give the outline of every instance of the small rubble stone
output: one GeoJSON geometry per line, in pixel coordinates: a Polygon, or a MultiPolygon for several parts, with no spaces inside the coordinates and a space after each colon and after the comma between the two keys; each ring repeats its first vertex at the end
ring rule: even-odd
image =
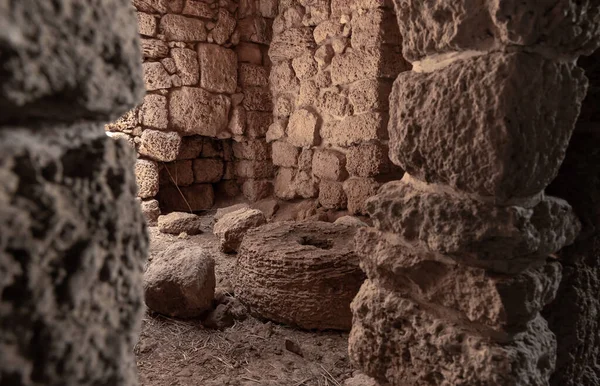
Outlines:
{"type": "Polygon", "coordinates": [[[226,253],[233,253],[237,252],[242,240],[247,232],[251,229],[257,227],[266,223],[266,217],[260,210],[250,209],[242,209],[229,213],[224,216],[215,224],[213,233],[219,238],[221,250],[226,253]]]}
{"type": "Polygon", "coordinates": [[[158,218],[161,213],[159,203],[155,198],[150,200],[141,200],[141,208],[142,212],[146,219],[147,224],[150,228],[158,225],[158,218]]]}
{"type": "Polygon", "coordinates": [[[155,160],[167,162],[174,161],[177,157],[181,144],[181,138],[178,133],[172,132],[165,132],[147,129],[143,131],[141,138],[141,144],[139,148],[139,153],[155,160]]]}
{"type": "Polygon", "coordinates": [[[177,235],[183,232],[187,233],[189,235],[196,235],[202,233],[203,226],[201,217],[194,214],[182,212],[172,212],[172,213],[158,217],[158,227],[160,232],[177,235]]]}
{"type": "Polygon", "coordinates": [[[211,308],[216,284],[214,268],[215,266],[214,259],[206,249],[190,245],[186,242],[178,242],[154,258],[148,267],[144,275],[144,291],[145,301],[148,307],[155,312],[172,317],[183,318],[191,318],[200,316],[211,308]]]}
{"type": "Polygon", "coordinates": [[[218,221],[226,215],[233,212],[244,209],[248,209],[250,208],[248,204],[244,203],[239,203],[241,204],[237,204],[223,208],[218,208],[214,216],[214,221],[218,221]]]}
{"type": "Polygon", "coordinates": [[[159,173],[158,164],[153,161],[141,159],[137,159],[135,166],[136,183],[138,187],[138,197],[143,198],[148,198],[153,197],[159,192],[159,173]]]}

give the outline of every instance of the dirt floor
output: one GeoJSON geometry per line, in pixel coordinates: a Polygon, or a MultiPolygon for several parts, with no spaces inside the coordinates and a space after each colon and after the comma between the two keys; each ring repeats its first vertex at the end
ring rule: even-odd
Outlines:
{"type": "MultiPolygon", "coordinates": [[[[347,353],[348,334],[336,332],[306,332],[250,317],[222,331],[204,328],[199,321],[181,321],[147,313],[144,320],[140,340],[135,350],[141,385],[146,386],[314,386],[343,385],[345,380],[351,377],[353,372],[347,353]]],[[[217,289],[226,290],[231,289],[230,276],[236,259],[235,255],[224,255],[219,250],[217,240],[212,234],[212,217],[206,217],[206,229],[204,234],[183,239],[193,245],[200,245],[213,251],[216,263],[217,289]]],[[[173,243],[182,240],[176,236],[161,234],[157,228],[150,228],[151,240],[150,259],[173,243]]]]}

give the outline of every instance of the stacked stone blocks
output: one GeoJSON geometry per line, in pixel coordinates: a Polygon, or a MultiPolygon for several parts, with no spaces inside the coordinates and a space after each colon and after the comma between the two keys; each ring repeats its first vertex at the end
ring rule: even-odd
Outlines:
{"type": "Polygon", "coordinates": [[[354,319],[349,348],[352,359],[361,369],[384,385],[548,385],[556,360],[556,339],[539,311],[554,298],[561,279],[561,266],[554,253],[575,240],[581,225],[567,202],[544,194],[544,190],[558,172],[588,85],[582,70],[573,63],[579,55],[591,53],[598,45],[600,5],[584,2],[566,2],[550,13],[538,1],[499,5],[494,1],[460,1],[458,6],[449,8],[441,1],[394,0],[405,56],[413,64],[413,71],[399,74],[390,97],[389,145],[391,160],[407,172],[401,180],[385,184],[377,195],[366,202],[376,228],[360,230],[355,243],[368,279],[353,302],[354,319]]]}

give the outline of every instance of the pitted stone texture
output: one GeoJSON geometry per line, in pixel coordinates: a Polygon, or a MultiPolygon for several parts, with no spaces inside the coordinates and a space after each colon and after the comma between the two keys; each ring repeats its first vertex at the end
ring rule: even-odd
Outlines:
{"type": "Polygon", "coordinates": [[[554,335],[548,328],[544,319],[539,316],[529,323],[526,331],[511,336],[508,342],[494,341],[493,337],[483,336],[446,316],[441,319],[431,309],[376,286],[367,279],[352,304],[354,319],[349,341],[350,359],[367,374],[375,378],[381,383],[392,386],[471,385],[528,386],[546,386],[553,370],[556,353],[556,343],[554,335]]]}
{"type": "Polygon", "coordinates": [[[561,267],[559,263],[551,261],[539,267],[530,269],[516,276],[490,273],[478,268],[461,266],[451,261],[442,259],[434,260],[414,250],[395,235],[365,228],[359,231],[355,239],[356,251],[361,260],[361,267],[373,282],[387,288],[391,288],[409,298],[428,303],[433,307],[445,308],[472,322],[498,332],[508,331],[512,332],[523,331],[529,321],[535,318],[545,305],[554,299],[561,277],[561,267]]]}
{"type": "Polygon", "coordinates": [[[196,246],[191,246],[187,243],[180,242],[171,246],[155,257],[149,265],[144,275],[144,282],[145,302],[150,309],[158,313],[172,317],[187,318],[198,317],[210,309],[213,301],[216,282],[214,269],[215,265],[214,259],[207,250],[196,246]]]}
{"type": "Polygon", "coordinates": [[[194,214],[182,212],[173,212],[169,214],[160,216],[158,219],[158,227],[161,233],[165,233],[178,235],[184,232],[190,235],[196,235],[202,233],[203,224],[202,223],[202,218],[194,214]]]}
{"type": "Polygon", "coordinates": [[[343,187],[347,200],[347,207],[349,212],[353,214],[358,214],[367,215],[367,209],[366,204],[368,199],[372,197],[377,193],[381,183],[372,178],[360,178],[352,177],[343,182],[343,187]]]}
{"type": "Polygon", "coordinates": [[[337,210],[345,208],[347,205],[347,197],[344,191],[343,184],[344,183],[325,180],[322,180],[319,185],[319,193],[318,198],[319,202],[324,208],[337,210]]]}
{"type": "Polygon", "coordinates": [[[180,41],[187,42],[206,41],[207,35],[206,29],[203,21],[193,18],[172,14],[168,14],[162,17],[159,27],[159,29],[168,41],[180,41]]]}
{"type": "Polygon", "coordinates": [[[166,58],[169,54],[169,47],[167,43],[161,40],[155,39],[148,39],[142,38],[141,41],[142,54],[144,59],[157,59],[166,58]]]}
{"type": "Polygon", "coordinates": [[[390,102],[392,112],[389,126],[391,159],[412,175],[426,181],[447,184],[460,190],[495,197],[500,201],[515,197],[526,197],[540,192],[555,176],[562,160],[586,91],[587,82],[582,70],[569,64],[547,60],[535,54],[519,53],[494,53],[455,63],[439,71],[423,74],[413,72],[401,74],[395,83],[390,102]]]}
{"type": "Polygon", "coordinates": [[[321,222],[285,222],[269,224],[251,231],[245,237],[241,247],[235,273],[234,290],[237,298],[250,308],[251,313],[259,317],[308,329],[331,329],[346,330],[350,329],[352,318],[349,305],[364,280],[364,275],[358,266],[358,259],[354,253],[352,241],[356,228],[321,222]]]}
{"type": "Polygon", "coordinates": [[[146,219],[146,222],[149,227],[153,227],[158,225],[158,218],[161,213],[159,204],[158,200],[154,199],[144,200],[141,203],[141,209],[143,214],[146,219]]]}
{"type": "Polygon", "coordinates": [[[244,208],[225,215],[214,225],[214,234],[218,237],[222,251],[226,253],[232,253],[237,252],[244,237],[249,230],[264,224],[267,222],[265,215],[260,210],[244,208]]]}
{"type": "Polygon", "coordinates": [[[476,50],[486,51],[508,45],[519,45],[551,55],[568,55],[576,56],[593,52],[599,45],[600,27],[597,22],[600,12],[600,5],[594,1],[566,1],[559,3],[544,1],[531,2],[488,0],[463,0],[450,7],[442,0],[425,2],[418,0],[394,0],[397,11],[398,22],[403,39],[404,57],[411,61],[419,60],[428,55],[457,51],[476,50]]]}
{"type": "Polygon", "coordinates": [[[423,253],[431,252],[448,256],[462,263],[502,272],[517,272],[525,268],[535,261],[543,260],[548,255],[573,242],[580,228],[580,224],[568,203],[554,197],[545,197],[532,209],[515,206],[498,207],[491,203],[483,203],[469,198],[431,190],[415,188],[414,181],[404,180],[387,183],[380,189],[379,194],[367,201],[367,208],[378,229],[395,233],[423,253]]]}
{"type": "Polygon", "coordinates": [[[153,161],[141,159],[137,159],[135,166],[136,183],[138,187],[138,197],[145,198],[155,197],[159,190],[159,171],[158,164],[153,161]]]}
{"type": "Polygon", "coordinates": [[[394,79],[401,72],[410,69],[410,65],[407,64],[400,53],[396,53],[391,49],[382,50],[378,48],[371,47],[361,50],[357,50],[340,55],[336,55],[333,59],[330,66],[331,72],[331,79],[334,85],[342,85],[352,83],[356,81],[377,78],[385,78],[394,79]]]}
{"type": "Polygon", "coordinates": [[[286,60],[290,60],[305,54],[310,54],[317,47],[313,37],[312,29],[307,27],[300,27],[298,28],[290,28],[285,30],[280,33],[274,35],[269,48],[269,56],[273,61],[286,60]]]}
{"type": "Polygon", "coordinates": [[[148,62],[143,64],[144,78],[145,86],[147,91],[153,91],[161,89],[166,89],[171,88],[173,84],[170,76],[164,67],[160,62],[148,62]]]}
{"type": "MultiPolygon", "coordinates": [[[[140,11],[151,13],[157,13],[161,14],[172,13],[181,13],[183,9],[184,5],[184,0],[132,0],[134,7],[140,11]]],[[[195,2],[195,0],[190,0],[187,2],[195,2]]]]}
{"type": "Polygon", "coordinates": [[[316,150],[313,157],[312,166],[313,174],[319,178],[334,181],[342,181],[346,178],[348,174],[346,170],[346,157],[340,152],[333,150],[316,150]]]}
{"type": "Polygon", "coordinates": [[[335,121],[330,121],[324,124],[321,131],[321,137],[332,144],[339,146],[346,147],[374,140],[387,139],[387,128],[388,118],[386,114],[373,112],[347,117],[343,120],[335,121]]]}
{"type": "Polygon", "coordinates": [[[10,386],[65,385],[137,385],[137,373],[133,348],[137,341],[143,313],[142,275],[148,244],[144,218],[135,197],[134,152],[124,141],[113,141],[105,135],[102,125],[79,124],[74,126],[37,127],[32,129],[4,127],[0,131],[0,255],[0,351],[3,358],[0,362],[0,380],[10,386]]]}
{"type": "Polygon", "coordinates": [[[139,149],[139,153],[144,156],[151,158],[154,160],[166,162],[174,161],[177,157],[181,146],[181,138],[179,134],[175,132],[165,132],[147,129],[142,132],[141,141],[139,149]]]}
{"type": "Polygon", "coordinates": [[[352,34],[351,39],[353,48],[358,49],[368,47],[376,47],[380,49],[386,45],[401,46],[401,39],[398,27],[398,23],[394,14],[388,10],[379,8],[375,8],[363,13],[358,12],[352,21],[352,34]]]}
{"type": "Polygon", "coordinates": [[[310,147],[318,144],[320,138],[319,135],[319,117],[312,112],[304,109],[301,109],[294,112],[290,118],[287,131],[288,135],[287,142],[297,147],[310,147]]]}
{"type": "Polygon", "coordinates": [[[227,129],[229,113],[231,102],[227,96],[211,93],[200,88],[187,87],[173,90],[169,99],[169,107],[170,121],[173,128],[187,135],[193,135],[195,134],[212,137],[216,137],[223,131],[227,129]]]}
{"type": "Polygon", "coordinates": [[[201,74],[200,77],[200,86],[209,91],[220,93],[226,93],[233,94],[236,90],[237,80],[238,76],[237,65],[237,57],[234,51],[214,44],[200,44],[198,47],[198,54],[201,74]]]}
{"type": "Polygon", "coordinates": [[[390,163],[388,157],[388,148],[380,143],[376,142],[369,142],[360,144],[349,149],[346,156],[347,160],[347,164],[346,166],[349,173],[354,176],[365,177],[371,177],[386,173],[390,170],[389,166],[390,163]]]}
{"type": "Polygon", "coordinates": [[[168,126],[167,98],[161,95],[149,94],[145,96],[143,104],[139,109],[139,118],[140,122],[143,126],[162,130],[166,130],[168,126]]]}
{"type": "Polygon", "coordinates": [[[175,63],[178,75],[179,75],[184,86],[190,86],[198,84],[200,75],[200,71],[197,54],[194,50],[183,48],[173,48],[171,51],[171,55],[175,63]]]}
{"type": "Polygon", "coordinates": [[[128,0],[93,0],[84,4],[77,0],[61,0],[53,2],[24,0],[15,2],[4,1],[0,3],[0,65],[2,69],[0,91],[0,120],[5,122],[16,119],[38,119],[46,121],[71,121],[77,119],[104,121],[114,120],[140,102],[144,92],[144,84],[142,78],[138,32],[134,13],[128,0]],[[121,28],[111,28],[117,24],[121,28]]]}

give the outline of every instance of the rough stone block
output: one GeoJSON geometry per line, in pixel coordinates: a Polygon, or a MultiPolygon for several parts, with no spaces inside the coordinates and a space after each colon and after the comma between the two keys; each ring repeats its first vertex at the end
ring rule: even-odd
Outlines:
{"type": "Polygon", "coordinates": [[[351,44],[354,49],[360,49],[368,47],[376,47],[380,49],[384,45],[401,46],[401,39],[399,31],[398,22],[395,15],[390,10],[375,8],[363,13],[358,13],[352,20],[352,29],[351,44]]]}
{"type": "Polygon", "coordinates": [[[176,187],[173,185],[168,185],[161,188],[158,196],[161,207],[164,211],[179,211],[183,212],[207,210],[212,208],[214,201],[214,192],[212,184],[195,184],[187,187],[176,187]]]}
{"type": "Polygon", "coordinates": [[[275,141],[272,145],[272,152],[273,164],[277,166],[288,167],[296,167],[300,149],[286,142],[282,141],[275,141]]]}
{"type": "Polygon", "coordinates": [[[208,138],[204,138],[204,142],[202,152],[201,154],[202,158],[221,158],[226,159],[224,150],[226,141],[224,141],[208,138]]]}
{"type": "Polygon", "coordinates": [[[385,79],[370,79],[368,80],[358,81],[350,85],[348,96],[352,104],[355,113],[361,113],[371,111],[387,111],[389,107],[389,97],[392,90],[392,81],[385,79]]]}
{"type": "Polygon", "coordinates": [[[241,63],[239,66],[239,76],[240,84],[245,87],[248,86],[268,86],[269,80],[269,75],[268,71],[266,67],[260,65],[256,65],[245,63],[241,63]]]}
{"type": "Polygon", "coordinates": [[[197,85],[200,77],[200,69],[196,52],[193,50],[185,48],[173,48],[171,51],[171,55],[175,63],[177,69],[177,73],[181,79],[182,85],[187,86],[197,85]]]}
{"type": "Polygon", "coordinates": [[[105,125],[106,129],[111,132],[128,132],[134,130],[140,123],[138,118],[139,112],[139,108],[137,107],[130,110],[120,117],[115,121],[105,125]]]}
{"type": "Polygon", "coordinates": [[[147,307],[158,313],[172,317],[185,318],[198,317],[211,309],[213,301],[216,282],[215,275],[215,263],[213,258],[206,249],[196,246],[191,246],[187,243],[180,242],[171,246],[155,257],[149,265],[144,275],[144,296],[147,307]]]}
{"type": "Polygon", "coordinates": [[[152,91],[160,89],[167,89],[172,87],[172,81],[170,76],[163,66],[160,62],[149,62],[143,64],[145,86],[147,91],[152,91]]]}
{"type": "Polygon", "coordinates": [[[237,177],[259,179],[270,178],[273,174],[273,167],[271,163],[264,161],[259,161],[241,160],[235,162],[235,174],[237,177]]]}
{"type": "Polygon", "coordinates": [[[276,93],[281,92],[287,93],[292,92],[299,87],[299,84],[296,75],[292,66],[292,61],[285,60],[287,61],[280,61],[273,63],[270,74],[270,82],[269,84],[272,91],[276,93]]]}
{"type": "Polygon", "coordinates": [[[321,133],[322,138],[335,145],[345,147],[362,143],[374,140],[381,140],[387,138],[387,125],[388,119],[387,115],[382,113],[373,112],[364,114],[347,117],[339,121],[330,121],[324,124],[321,133]]]}
{"type": "Polygon", "coordinates": [[[234,51],[214,44],[200,44],[198,47],[198,54],[200,65],[201,74],[200,81],[200,86],[212,92],[225,93],[233,94],[236,90],[237,82],[237,58],[234,51]]]}
{"type": "Polygon", "coordinates": [[[195,134],[212,137],[216,137],[227,128],[229,120],[229,113],[231,102],[227,96],[211,93],[199,88],[183,87],[172,91],[169,100],[169,105],[170,121],[173,128],[184,134],[189,135],[195,134]]]}
{"type": "Polygon", "coordinates": [[[167,43],[161,40],[155,39],[146,39],[142,38],[141,41],[142,54],[144,59],[159,59],[166,58],[169,54],[169,47],[167,43]]]}
{"type": "Polygon", "coordinates": [[[158,220],[158,227],[160,232],[170,234],[178,235],[184,232],[190,235],[202,234],[203,222],[200,216],[194,214],[182,212],[173,212],[166,215],[160,216],[158,220]]]}
{"type": "Polygon", "coordinates": [[[149,94],[145,96],[143,104],[139,110],[139,114],[140,122],[143,126],[162,130],[166,130],[168,126],[167,98],[161,95],[149,94]]]}
{"type": "Polygon", "coordinates": [[[344,189],[347,199],[347,205],[348,211],[352,214],[356,214],[367,215],[367,200],[377,194],[379,188],[381,184],[370,178],[350,178],[344,182],[344,189]]]}
{"type": "Polygon", "coordinates": [[[312,168],[313,174],[321,179],[324,179],[332,181],[343,181],[348,175],[346,168],[346,157],[340,152],[333,150],[316,150],[313,157],[312,164],[312,168]]]}
{"type": "Polygon", "coordinates": [[[317,74],[318,70],[317,63],[311,54],[305,54],[292,60],[292,67],[294,71],[297,78],[302,80],[310,78],[317,74]]]}
{"type": "Polygon", "coordinates": [[[179,15],[171,14],[167,14],[161,18],[159,29],[168,41],[199,42],[206,41],[207,34],[204,22],[200,20],[179,15]]]}
{"type": "Polygon", "coordinates": [[[283,138],[285,135],[285,123],[281,121],[276,121],[271,125],[270,125],[266,134],[266,138],[265,138],[268,143],[270,143],[279,139],[283,138]]]}
{"type": "Polygon", "coordinates": [[[323,22],[316,26],[313,32],[313,36],[315,41],[319,46],[326,42],[326,40],[330,39],[342,34],[343,29],[343,25],[339,21],[339,17],[338,20],[327,20],[323,22]]]}
{"type": "Polygon", "coordinates": [[[352,248],[355,229],[323,222],[280,222],[263,226],[249,231],[244,238],[239,253],[238,263],[235,271],[234,290],[239,299],[249,308],[252,314],[281,323],[289,324],[307,329],[327,329],[348,330],[353,322],[349,304],[365,278],[358,265],[358,260],[352,248]]]}
{"type": "Polygon", "coordinates": [[[218,15],[218,20],[216,25],[211,32],[212,37],[214,42],[220,45],[225,44],[230,38],[235,29],[236,25],[236,20],[227,10],[223,8],[219,8],[218,15]]]}
{"type": "Polygon", "coordinates": [[[177,158],[181,144],[181,138],[178,133],[172,132],[165,132],[147,129],[142,132],[141,141],[139,149],[139,153],[144,156],[146,156],[154,160],[168,162],[173,161],[177,158]]]}
{"type": "Polygon", "coordinates": [[[409,70],[410,67],[403,58],[401,54],[390,49],[384,50],[373,48],[366,48],[362,50],[356,50],[339,55],[334,56],[330,68],[332,81],[334,85],[342,85],[352,83],[359,80],[382,78],[395,79],[399,73],[409,70]]]}
{"type": "Polygon", "coordinates": [[[267,160],[271,158],[271,153],[269,145],[263,140],[250,140],[252,141],[237,142],[232,145],[233,149],[234,156],[236,159],[259,160],[267,160]]]}
{"type": "Polygon", "coordinates": [[[553,359],[556,354],[556,340],[543,318],[539,316],[529,323],[526,330],[503,342],[494,341],[491,337],[481,335],[468,326],[445,316],[437,316],[431,308],[384,289],[367,280],[352,303],[353,317],[353,327],[349,340],[350,359],[365,372],[379,382],[393,386],[439,384],[446,382],[452,385],[466,384],[471,385],[483,384],[508,386],[519,385],[546,385],[553,370],[553,359]],[[411,353],[404,356],[397,353],[411,353]]]}
{"type": "Polygon", "coordinates": [[[261,226],[267,222],[265,215],[260,210],[245,208],[224,215],[214,226],[214,234],[219,239],[221,250],[226,253],[236,253],[246,233],[251,229],[261,226]]]}
{"type": "Polygon", "coordinates": [[[305,109],[301,109],[294,112],[290,118],[287,129],[288,137],[288,142],[293,145],[299,147],[308,147],[317,145],[320,139],[318,126],[319,122],[319,118],[313,113],[305,109]]]}
{"type": "Polygon", "coordinates": [[[241,41],[246,42],[258,43],[264,45],[269,45],[271,38],[271,33],[267,21],[263,17],[255,16],[253,17],[248,17],[237,21],[238,29],[241,41]]]}
{"type": "Polygon", "coordinates": [[[192,160],[182,160],[164,164],[160,171],[160,181],[161,185],[169,184],[173,184],[179,186],[188,186],[194,184],[194,176],[192,164],[192,160]]]}
{"type": "Polygon", "coordinates": [[[296,169],[290,168],[280,167],[277,172],[274,181],[274,192],[275,196],[284,200],[291,200],[297,197],[296,190],[294,184],[294,179],[296,175],[296,169]]]}
{"type": "Polygon", "coordinates": [[[263,64],[261,46],[253,43],[242,42],[236,46],[235,49],[239,62],[244,62],[259,65],[263,64]]]}
{"type": "Polygon", "coordinates": [[[580,228],[580,224],[569,205],[565,201],[551,197],[545,197],[531,209],[515,206],[500,207],[491,202],[485,203],[467,197],[455,196],[441,190],[434,190],[411,178],[405,176],[402,181],[391,182],[384,185],[376,196],[370,199],[367,204],[368,213],[376,221],[378,229],[395,233],[420,250],[450,257],[464,264],[481,267],[499,272],[518,272],[526,268],[534,262],[546,259],[548,255],[573,242],[580,228]]]}
{"type": "Polygon", "coordinates": [[[158,225],[158,218],[161,214],[158,200],[154,199],[148,200],[141,200],[141,209],[144,216],[146,220],[146,222],[149,227],[153,227],[158,225]]]}
{"type": "Polygon", "coordinates": [[[193,161],[193,165],[194,179],[196,183],[215,183],[221,180],[223,176],[224,172],[224,164],[222,160],[216,159],[197,159],[193,161]]]}
{"type": "Polygon", "coordinates": [[[261,138],[265,136],[271,125],[273,121],[272,114],[268,112],[252,111],[247,111],[246,116],[246,135],[251,138],[261,138]]]}
{"type": "MultiPolygon", "coordinates": [[[[0,247],[0,324],[2,328],[0,334],[0,382],[13,386],[52,385],[77,385],[82,383],[132,386],[137,384],[137,373],[133,348],[138,338],[143,314],[142,274],[148,250],[148,240],[140,207],[135,198],[134,151],[123,141],[107,139],[101,124],[80,123],[69,127],[56,124],[43,130],[4,126],[0,131],[0,225],[2,236],[0,247]]],[[[23,2],[32,12],[42,7],[42,2],[23,2]]],[[[135,23],[132,15],[127,12],[127,21],[135,23]]],[[[52,14],[54,7],[48,6],[48,13],[52,14]]],[[[117,10],[128,12],[124,5],[117,10]]],[[[19,3],[11,3],[15,7],[22,7],[19,3]]],[[[91,23],[87,16],[82,21],[91,23]]],[[[1,35],[8,24],[3,24],[1,35]]],[[[106,2],[114,7],[116,2],[106,2]]]]}
{"type": "Polygon", "coordinates": [[[138,28],[140,35],[144,36],[155,37],[157,33],[157,29],[158,25],[157,18],[153,15],[141,12],[137,12],[138,28]]]}
{"type": "Polygon", "coordinates": [[[307,171],[311,171],[312,169],[312,162],[313,158],[314,150],[309,148],[304,148],[300,154],[299,158],[298,159],[298,166],[299,170],[307,171]]]}
{"type": "Polygon", "coordinates": [[[193,159],[200,157],[203,147],[203,138],[200,136],[188,136],[182,138],[182,142],[181,144],[179,153],[177,157],[178,160],[193,159]]]}
{"type": "Polygon", "coordinates": [[[251,111],[272,112],[273,108],[272,96],[268,87],[247,87],[244,91],[244,96],[243,105],[247,110],[251,111]]]}
{"type": "Polygon", "coordinates": [[[194,16],[209,19],[215,18],[215,10],[212,9],[210,4],[203,0],[186,0],[182,12],[185,15],[194,16]]]}
{"type": "Polygon", "coordinates": [[[347,170],[352,176],[367,177],[372,177],[386,173],[390,170],[390,162],[388,158],[388,147],[378,142],[368,142],[349,148],[346,155],[347,161],[347,170]]]}
{"type": "Polygon", "coordinates": [[[318,106],[323,113],[339,118],[348,116],[353,114],[353,108],[346,97],[336,92],[328,91],[324,91],[321,95],[318,101],[318,106]]]}
{"type": "Polygon", "coordinates": [[[32,0],[24,0],[16,2],[3,1],[0,5],[0,40],[2,44],[0,63],[2,70],[2,86],[0,90],[0,121],[39,119],[43,121],[73,121],[79,119],[106,122],[117,118],[141,102],[144,90],[140,60],[139,37],[133,9],[128,0],[115,0],[99,1],[84,5],[77,0],[62,0],[51,3],[32,0]],[[122,28],[109,28],[117,24],[122,28]]]}
{"type": "Polygon", "coordinates": [[[271,196],[273,189],[272,184],[270,180],[262,179],[248,179],[243,182],[242,187],[242,192],[245,197],[251,202],[255,202],[267,197],[271,196]]]}
{"type": "Polygon", "coordinates": [[[153,197],[159,192],[159,171],[158,164],[153,161],[141,159],[137,159],[135,166],[136,183],[138,188],[138,197],[143,198],[148,198],[153,197]]]}
{"type": "Polygon", "coordinates": [[[424,74],[411,73],[401,74],[396,82],[390,99],[392,114],[389,127],[391,160],[422,181],[445,183],[459,190],[495,197],[500,202],[515,197],[526,197],[540,192],[555,176],[561,163],[579,111],[579,105],[584,97],[587,83],[582,70],[565,63],[547,60],[538,55],[523,53],[495,53],[458,62],[436,72],[424,74]]]}
{"type": "Polygon", "coordinates": [[[295,191],[300,197],[305,198],[314,198],[318,196],[319,192],[318,186],[318,182],[310,172],[302,170],[298,170],[295,175],[293,182],[293,184],[295,191]]]}
{"type": "Polygon", "coordinates": [[[271,59],[275,61],[280,60],[290,60],[305,54],[310,53],[317,47],[313,37],[312,29],[307,27],[299,27],[297,28],[290,28],[285,30],[280,33],[274,35],[269,48],[269,55],[271,59]]]}
{"type": "Polygon", "coordinates": [[[318,199],[321,206],[327,209],[333,209],[337,210],[346,208],[347,204],[347,197],[344,191],[342,182],[336,182],[332,181],[322,180],[319,185],[319,194],[318,199]]]}
{"type": "MultiPolygon", "coordinates": [[[[164,14],[169,13],[181,13],[184,6],[184,0],[132,0],[134,7],[138,10],[143,12],[164,14]]],[[[187,0],[190,1],[196,1],[194,0],[187,0]]]]}

